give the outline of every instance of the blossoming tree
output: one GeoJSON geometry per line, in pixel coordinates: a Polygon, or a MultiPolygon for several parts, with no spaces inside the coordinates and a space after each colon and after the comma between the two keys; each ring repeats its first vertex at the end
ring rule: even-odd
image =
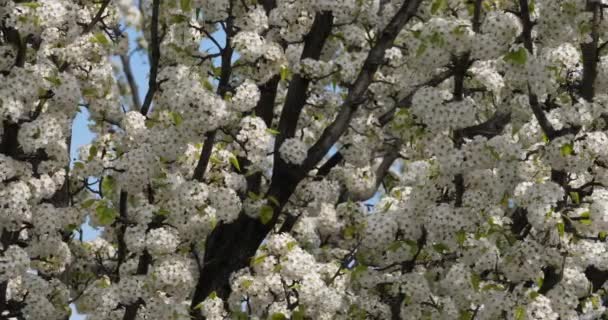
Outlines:
{"type": "Polygon", "coordinates": [[[70,319],[70,304],[90,319],[468,319],[600,319],[608,302],[608,71],[606,2],[589,0],[141,0],[0,0],[0,319],[70,319]],[[79,158],[70,165],[71,126],[79,108],[87,108],[95,141],[79,150],[79,158]],[[128,36],[140,33],[137,50],[147,53],[150,68],[148,90],[141,102],[130,59],[128,36]],[[97,239],[83,242],[81,226],[87,222],[102,231],[97,239]],[[213,45],[211,50],[200,50],[204,39],[213,45]]]}

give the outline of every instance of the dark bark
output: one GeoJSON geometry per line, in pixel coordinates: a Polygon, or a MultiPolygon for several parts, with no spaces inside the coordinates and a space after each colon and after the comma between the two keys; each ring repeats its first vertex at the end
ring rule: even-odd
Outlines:
{"type": "Polygon", "coordinates": [[[160,45],[159,28],[160,0],[153,0],[152,7],[151,32],[151,39],[150,70],[149,76],[148,91],[146,95],[140,112],[146,117],[151,106],[154,95],[157,89],[157,78],[160,56],[160,45]]]}
{"type": "MultiPolygon", "coordinates": [[[[278,202],[278,206],[269,201],[268,205],[273,205],[273,217],[269,223],[263,224],[257,219],[250,218],[242,214],[237,220],[229,224],[219,225],[207,239],[203,269],[195,290],[191,306],[193,309],[208,296],[214,290],[220,298],[226,298],[230,293],[228,280],[231,273],[248,265],[250,259],[255,253],[262,241],[274,226],[282,209],[300,181],[304,178],[307,172],[316,165],[345,130],[352,115],[361,102],[374,74],[382,63],[385,50],[391,46],[398,33],[414,14],[422,0],[413,0],[405,3],[388,25],[386,29],[381,32],[378,40],[370,52],[362,70],[349,93],[336,121],[326,129],[321,138],[309,152],[308,157],[303,166],[294,168],[283,165],[275,165],[273,176],[267,196],[275,198],[278,202]]],[[[192,311],[192,316],[196,319],[202,319],[201,313],[192,311]]],[[[284,123],[284,131],[281,131],[284,136],[292,129],[284,123]]]]}
{"type": "Polygon", "coordinates": [[[139,90],[134,76],[132,70],[130,63],[130,58],[124,54],[120,56],[123,67],[123,71],[127,80],[130,89],[133,102],[132,109],[137,110],[141,110],[141,101],[139,95],[139,90]]]}
{"type": "MultiPolygon", "coordinates": [[[[152,261],[152,258],[148,252],[144,250],[142,254],[139,259],[136,274],[141,275],[145,275],[148,273],[149,267],[152,261]]],[[[125,309],[125,313],[122,320],[133,320],[136,318],[139,307],[144,303],[141,297],[138,301],[129,305],[125,309]]]]}
{"type": "MultiPolygon", "coordinates": [[[[229,83],[232,72],[232,61],[231,61],[234,51],[231,44],[231,40],[234,34],[232,28],[233,30],[234,17],[229,17],[226,21],[226,43],[225,48],[221,50],[221,57],[220,78],[217,89],[217,93],[220,97],[224,98],[229,89],[229,83]]],[[[211,157],[217,133],[216,130],[207,133],[199,159],[193,175],[193,179],[202,182],[211,157]]]]}
{"type": "Polygon", "coordinates": [[[95,26],[95,25],[103,19],[103,14],[111,1],[112,0],[105,0],[102,4],[100,8],[89,24],[85,26],[84,31],[83,29],[83,34],[90,32],[95,26]]]}
{"type": "MultiPolygon", "coordinates": [[[[290,82],[283,109],[278,126],[279,133],[276,140],[275,147],[275,164],[281,160],[278,150],[285,139],[294,137],[298,122],[299,117],[307,99],[308,89],[311,80],[300,74],[295,74],[290,82]]],[[[315,19],[310,31],[304,38],[305,41],[303,51],[301,56],[301,60],[309,58],[310,59],[318,60],[324,45],[331,32],[333,17],[330,11],[316,14],[315,19]]]]}
{"type": "Polygon", "coordinates": [[[194,171],[193,178],[194,179],[200,182],[202,182],[206,170],[211,156],[216,135],[216,131],[211,131],[206,134],[206,138],[204,142],[203,147],[201,151],[201,156],[200,156],[194,171]]]}
{"type": "Polygon", "coordinates": [[[594,82],[597,77],[597,64],[599,60],[598,50],[600,17],[601,13],[600,3],[597,1],[591,1],[587,0],[586,10],[592,12],[593,15],[591,29],[591,34],[592,42],[581,44],[582,57],[583,63],[583,77],[581,83],[581,88],[580,93],[583,98],[588,101],[592,101],[595,94],[594,82]]]}
{"type": "Polygon", "coordinates": [[[325,129],[317,142],[309,149],[307,158],[302,165],[302,170],[306,172],[310,171],[327,153],[345,131],[359,105],[364,101],[364,95],[368,87],[371,83],[374,75],[383,62],[385,52],[393,43],[396,37],[406,23],[415,15],[422,0],[411,0],[405,2],[383,31],[379,35],[378,39],[370,51],[358,76],[353,85],[349,90],[346,98],[334,122],[325,129]]]}

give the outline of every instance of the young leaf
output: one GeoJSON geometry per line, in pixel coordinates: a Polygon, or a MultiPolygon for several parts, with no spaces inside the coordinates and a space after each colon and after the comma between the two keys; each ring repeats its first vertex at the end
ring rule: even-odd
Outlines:
{"type": "Polygon", "coordinates": [[[273,208],[267,205],[265,205],[261,207],[260,212],[260,219],[263,224],[266,224],[272,220],[273,216],[273,212],[274,212],[273,208]]]}
{"type": "Polygon", "coordinates": [[[522,47],[518,49],[519,50],[509,52],[504,56],[504,60],[511,63],[519,65],[523,65],[526,63],[527,59],[527,50],[522,47]]]}
{"type": "Polygon", "coordinates": [[[564,144],[560,149],[560,154],[563,156],[568,156],[573,154],[573,148],[572,144],[564,144]]]}
{"type": "Polygon", "coordinates": [[[237,171],[241,172],[241,170],[240,165],[238,160],[235,156],[231,156],[229,157],[229,161],[237,170],[237,171]]]}
{"type": "Polygon", "coordinates": [[[180,0],[180,6],[182,10],[183,11],[188,12],[192,10],[191,4],[191,0],[180,0]]]}

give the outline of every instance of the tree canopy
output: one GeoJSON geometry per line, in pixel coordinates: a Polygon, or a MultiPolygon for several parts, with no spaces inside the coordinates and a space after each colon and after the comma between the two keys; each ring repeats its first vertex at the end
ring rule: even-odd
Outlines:
{"type": "Polygon", "coordinates": [[[605,319],[608,300],[608,77],[606,0],[140,0],[0,0],[0,319],[69,320],[72,306],[91,320],[282,319],[485,319],[544,320],[605,319]],[[70,160],[74,117],[86,108],[95,140],[78,150],[79,158],[70,160]],[[132,54],[143,54],[148,62],[146,93],[131,62],[132,54]],[[88,242],[82,238],[85,223],[99,229],[100,236],[88,242]]]}

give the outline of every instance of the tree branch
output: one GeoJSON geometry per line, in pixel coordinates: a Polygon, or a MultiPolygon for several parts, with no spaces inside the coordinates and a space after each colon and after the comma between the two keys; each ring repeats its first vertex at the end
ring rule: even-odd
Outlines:
{"type": "MultiPolygon", "coordinates": [[[[298,120],[307,98],[309,84],[311,80],[299,74],[295,74],[291,80],[278,126],[279,133],[275,142],[275,168],[284,164],[278,151],[281,145],[286,139],[294,137],[297,127],[298,120]]],[[[332,26],[333,16],[331,12],[317,13],[310,31],[304,38],[305,41],[303,51],[300,60],[309,59],[307,58],[318,60],[325,43],[331,32],[332,26]]]]}
{"type": "Polygon", "coordinates": [[[145,116],[148,114],[153,98],[157,88],[157,78],[160,56],[160,40],[158,31],[159,23],[160,0],[153,0],[152,7],[151,36],[151,49],[150,70],[148,87],[148,91],[146,95],[140,112],[145,116]]]}
{"type": "MultiPolygon", "coordinates": [[[[220,77],[216,94],[224,98],[228,91],[228,87],[232,71],[232,57],[234,49],[232,47],[231,40],[233,36],[233,17],[228,17],[226,21],[226,43],[225,48],[221,50],[221,58],[220,77]]],[[[212,153],[213,147],[217,133],[215,130],[207,133],[206,138],[204,142],[202,151],[193,175],[193,179],[202,182],[212,153]]]]}
{"type": "Polygon", "coordinates": [[[581,44],[582,57],[583,63],[583,76],[581,84],[581,96],[586,100],[590,102],[593,100],[595,93],[594,83],[597,76],[597,65],[599,58],[598,52],[599,30],[601,12],[600,3],[599,1],[591,1],[587,0],[586,10],[592,12],[593,15],[590,35],[592,40],[591,42],[581,44]]]}
{"type": "Polygon", "coordinates": [[[371,82],[374,75],[383,61],[385,51],[392,45],[398,34],[405,25],[415,14],[422,0],[410,0],[405,2],[386,27],[381,33],[377,42],[370,51],[358,76],[353,85],[350,89],[341,109],[333,123],[326,128],[319,139],[308,151],[308,155],[301,167],[301,169],[304,173],[309,171],[326,155],[329,150],[346,130],[350,121],[362,100],[363,96],[371,82]]]}
{"type": "Polygon", "coordinates": [[[395,107],[392,108],[388,111],[379,117],[379,121],[381,125],[385,125],[392,120],[396,112],[397,108],[409,108],[411,105],[413,97],[419,88],[427,86],[436,86],[440,84],[454,75],[454,69],[448,69],[436,75],[429,80],[417,86],[397,103],[395,107]]]}
{"type": "Polygon", "coordinates": [[[384,157],[382,161],[376,170],[375,176],[375,187],[362,194],[356,194],[346,193],[343,199],[345,201],[365,201],[373,197],[382,183],[387,174],[389,174],[389,170],[396,159],[399,158],[399,153],[398,146],[390,150],[384,157]]]}
{"type": "Polygon", "coordinates": [[[94,28],[96,24],[102,20],[103,14],[111,1],[112,0],[105,0],[102,4],[100,8],[92,20],[84,29],[82,33],[85,34],[89,32],[94,28]]]}
{"type": "Polygon", "coordinates": [[[139,95],[139,90],[134,76],[132,70],[130,63],[130,58],[124,54],[120,56],[123,67],[123,71],[127,80],[131,93],[133,104],[133,108],[131,109],[137,110],[141,110],[141,103],[139,95]]]}

